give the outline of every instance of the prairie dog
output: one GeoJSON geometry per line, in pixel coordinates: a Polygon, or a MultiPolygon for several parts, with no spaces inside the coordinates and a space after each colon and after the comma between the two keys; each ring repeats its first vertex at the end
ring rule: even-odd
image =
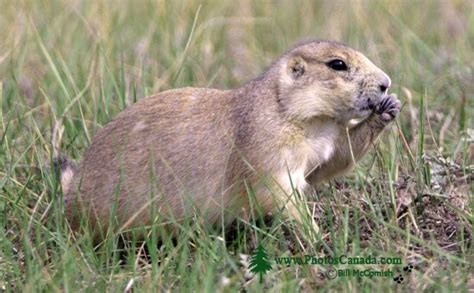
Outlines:
{"type": "Polygon", "coordinates": [[[122,112],[97,133],[78,167],[63,163],[61,183],[65,198],[66,215],[76,228],[83,213],[87,214],[87,222],[96,230],[106,231],[111,222],[122,229],[154,224],[157,219],[184,219],[198,212],[212,225],[224,217],[228,222],[249,210],[249,196],[245,188],[251,186],[255,192],[255,198],[265,213],[284,206],[289,216],[301,221],[301,214],[292,198],[309,190],[311,186],[343,174],[353,169],[355,161],[361,159],[383,130],[399,113],[400,103],[395,96],[387,92],[391,84],[390,78],[361,53],[342,44],[330,41],[313,41],[298,45],[283,55],[260,76],[233,90],[190,88],[170,90],[142,99],[122,112]],[[363,119],[356,126],[349,126],[352,119],[363,119]]]}

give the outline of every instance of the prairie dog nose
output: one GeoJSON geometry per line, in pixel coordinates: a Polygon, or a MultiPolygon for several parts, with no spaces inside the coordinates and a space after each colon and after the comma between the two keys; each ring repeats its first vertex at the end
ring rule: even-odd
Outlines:
{"type": "Polygon", "coordinates": [[[384,75],[380,84],[379,83],[379,88],[383,94],[384,93],[388,90],[387,89],[391,86],[391,79],[387,76],[389,75],[384,74],[384,75]]]}

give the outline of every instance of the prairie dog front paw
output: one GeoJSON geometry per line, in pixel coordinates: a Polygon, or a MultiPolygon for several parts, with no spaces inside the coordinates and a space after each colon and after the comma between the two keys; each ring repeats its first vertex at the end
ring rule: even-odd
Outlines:
{"type": "Polygon", "coordinates": [[[397,98],[395,94],[392,94],[385,96],[377,107],[375,111],[379,116],[381,120],[387,123],[390,122],[396,118],[400,111],[401,105],[400,101],[397,98]]]}

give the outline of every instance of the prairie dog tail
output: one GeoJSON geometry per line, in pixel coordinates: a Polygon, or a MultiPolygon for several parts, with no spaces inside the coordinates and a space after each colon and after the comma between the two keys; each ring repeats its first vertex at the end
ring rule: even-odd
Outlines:
{"type": "Polygon", "coordinates": [[[74,176],[78,169],[76,163],[70,159],[66,156],[61,154],[61,146],[62,138],[64,131],[64,127],[62,124],[63,119],[62,118],[55,122],[53,129],[52,138],[53,164],[55,170],[60,172],[60,181],[63,194],[67,194],[71,186],[74,176]]]}
{"type": "Polygon", "coordinates": [[[54,166],[56,170],[59,170],[60,174],[60,181],[62,190],[65,195],[69,190],[71,186],[71,184],[76,173],[78,168],[74,161],[66,157],[66,156],[61,155],[55,158],[54,159],[54,166]]]}

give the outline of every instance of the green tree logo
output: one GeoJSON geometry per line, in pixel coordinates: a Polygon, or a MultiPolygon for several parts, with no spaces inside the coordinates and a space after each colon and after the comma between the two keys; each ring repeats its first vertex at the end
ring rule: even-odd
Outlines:
{"type": "Polygon", "coordinates": [[[258,273],[260,277],[260,283],[263,283],[263,275],[268,271],[272,269],[271,263],[269,262],[267,253],[264,247],[260,244],[252,256],[250,262],[250,271],[256,274],[258,273]]]}

